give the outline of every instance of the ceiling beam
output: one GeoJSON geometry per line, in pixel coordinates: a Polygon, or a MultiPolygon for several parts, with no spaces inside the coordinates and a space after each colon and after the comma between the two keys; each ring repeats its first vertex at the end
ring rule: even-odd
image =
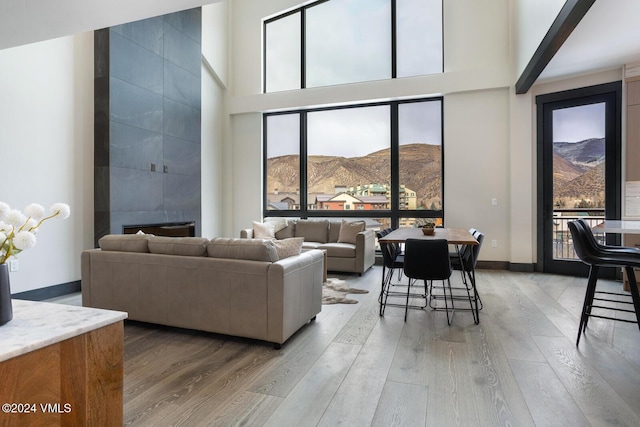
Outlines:
{"type": "Polygon", "coordinates": [[[582,19],[590,8],[595,2],[595,0],[567,0],[545,36],[519,78],[515,85],[516,94],[526,94],[550,61],[582,19]]]}

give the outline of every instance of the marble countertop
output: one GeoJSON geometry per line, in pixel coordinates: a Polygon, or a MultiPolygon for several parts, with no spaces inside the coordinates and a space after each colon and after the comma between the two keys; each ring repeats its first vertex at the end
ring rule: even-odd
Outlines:
{"type": "Polygon", "coordinates": [[[127,313],[123,312],[83,307],[51,303],[20,300],[15,299],[12,301],[13,307],[13,319],[4,325],[0,326],[0,362],[47,346],[117,322],[127,318],[127,313]]]}

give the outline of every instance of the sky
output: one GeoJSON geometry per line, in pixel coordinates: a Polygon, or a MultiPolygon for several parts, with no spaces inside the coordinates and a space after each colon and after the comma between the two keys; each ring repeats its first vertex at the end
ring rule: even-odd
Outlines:
{"type": "Polygon", "coordinates": [[[592,138],[604,138],[605,134],[605,102],[592,104],[582,106],[553,110],[553,142],[578,142],[592,138]]]}
{"type": "MultiPolygon", "coordinates": [[[[390,106],[379,106],[365,107],[309,112],[307,115],[308,155],[326,155],[346,157],[360,157],[384,149],[390,149],[390,106]]],[[[441,144],[441,101],[431,101],[399,104],[399,133],[400,145],[416,143],[441,144]]],[[[267,158],[291,154],[299,154],[299,114],[273,115],[267,118],[267,158]]]]}

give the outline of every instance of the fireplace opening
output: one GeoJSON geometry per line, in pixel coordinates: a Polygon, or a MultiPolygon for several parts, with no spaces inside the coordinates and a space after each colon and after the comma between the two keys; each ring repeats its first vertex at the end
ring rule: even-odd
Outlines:
{"type": "Polygon", "coordinates": [[[195,237],[195,222],[186,222],[182,223],[166,223],[156,224],[134,225],[123,225],[123,234],[135,234],[141,231],[146,234],[152,234],[157,236],[180,237],[195,237]]]}

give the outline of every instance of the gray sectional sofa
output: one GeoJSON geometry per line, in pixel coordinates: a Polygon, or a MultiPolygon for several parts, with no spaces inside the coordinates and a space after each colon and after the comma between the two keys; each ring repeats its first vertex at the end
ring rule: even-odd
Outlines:
{"type": "Polygon", "coordinates": [[[101,249],[84,250],[81,255],[82,300],[83,306],[126,311],[129,319],[133,320],[262,340],[274,343],[277,348],[321,311],[324,260],[323,253],[318,250],[307,251],[279,260],[276,245],[268,240],[184,238],[141,235],[108,235],[99,240],[101,249]]]}
{"type": "MultiPolygon", "coordinates": [[[[375,263],[375,233],[371,230],[364,230],[353,234],[340,231],[343,225],[347,226],[362,221],[328,220],[298,220],[289,219],[284,227],[274,232],[274,237],[279,240],[296,237],[304,237],[303,250],[318,249],[326,250],[327,260],[327,270],[335,272],[363,273],[375,263]]],[[[240,233],[240,238],[254,238],[254,228],[242,229],[240,233]]],[[[269,223],[269,218],[264,221],[269,223]]]]}

